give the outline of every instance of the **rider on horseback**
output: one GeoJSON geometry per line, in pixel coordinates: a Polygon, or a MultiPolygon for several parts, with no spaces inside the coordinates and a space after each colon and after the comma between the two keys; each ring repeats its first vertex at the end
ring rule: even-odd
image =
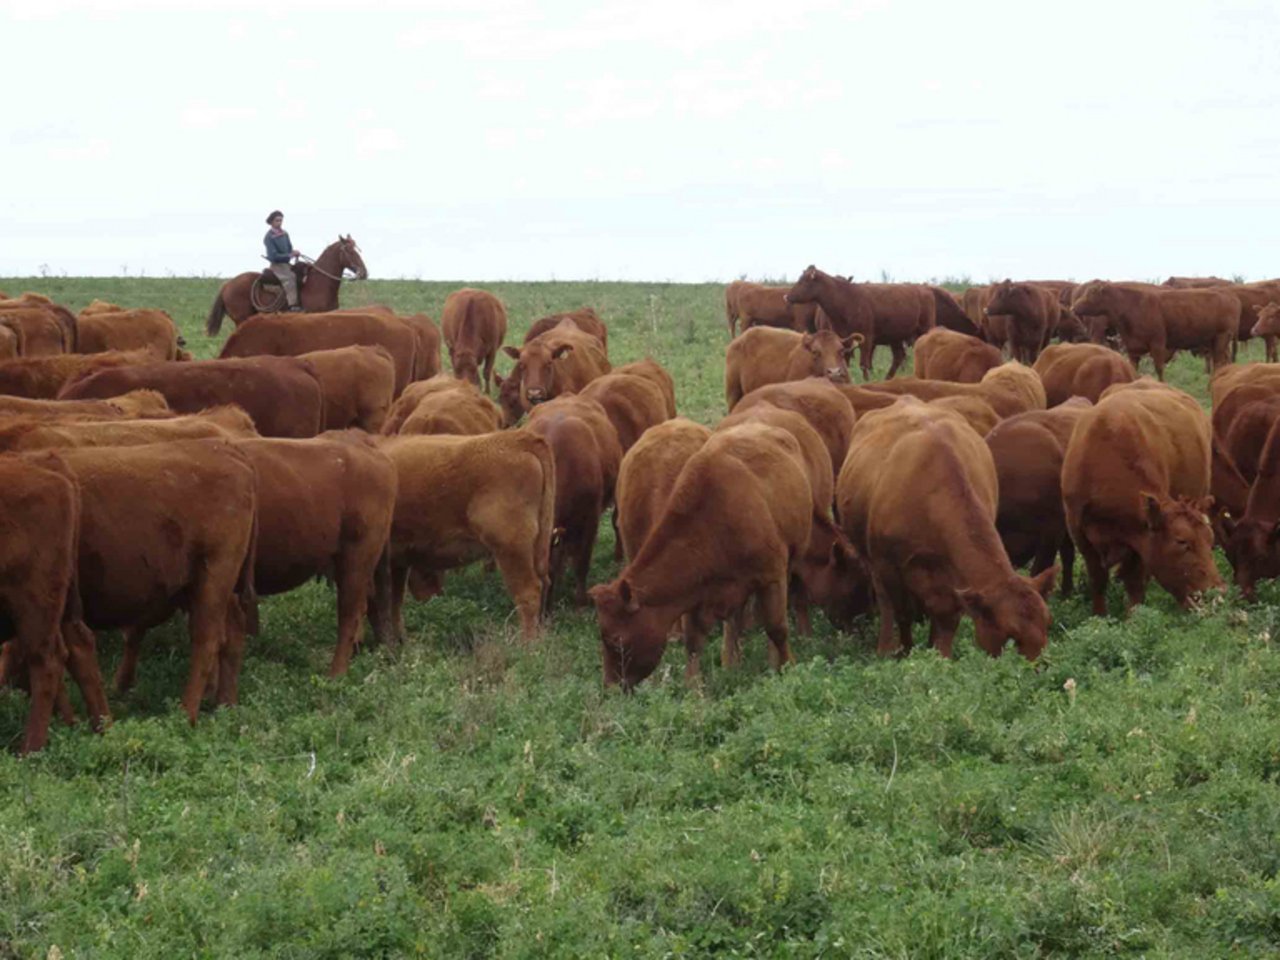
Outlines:
{"type": "Polygon", "coordinates": [[[283,217],[282,211],[274,210],[268,217],[266,221],[270,228],[264,238],[267,259],[270,263],[270,269],[280,281],[285,291],[289,311],[299,311],[297,282],[290,261],[301,255],[299,251],[293,248],[288,233],[282,229],[283,217]]]}

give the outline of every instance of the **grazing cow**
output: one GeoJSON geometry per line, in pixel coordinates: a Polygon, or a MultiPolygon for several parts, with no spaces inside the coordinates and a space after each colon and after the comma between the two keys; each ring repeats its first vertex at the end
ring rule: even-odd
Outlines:
{"type": "Polygon", "coordinates": [[[598,402],[615,428],[623,453],[630,449],[647,429],[668,419],[666,398],[661,389],[651,380],[641,376],[614,372],[594,379],[579,392],[580,397],[598,402]]]}
{"type": "Polygon", "coordinates": [[[1062,472],[1062,489],[1068,528],[1088,570],[1094,615],[1105,615],[1108,568],[1118,565],[1130,607],[1144,601],[1147,579],[1152,576],[1184,606],[1194,594],[1221,584],[1212,556],[1213,535],[1206,515],[1209,505],[1211,434],[1209,421],[1194,399],[1182,392],[1147,380],[1111,387],[1098,402],[1080,416],[1066,449],[1062,472]]]}
{"type": "Polygon", "coordinates": [[[299,358],[311,364],[323,393],[322,430],[341,430],[354,427],[373,433],[379,432],[394,401],[395,385],[394,359],[382,346],[350,346],[329,350],[323,350],[302,354],[299,358]]]}
{"type": "Polygon", "coordinates": [[[1277,354],[1276,341],[1280,334],[1280,301],[1280,294],[1276,300],[1254,307],[1254,312],[1256,319],[1249,331],[1250,336],[1260,337],[1264,340],[1266,361],[1272,363],[1277,362],[1277,354]]]}
{"type": "Polygon", "coordinates": [[[385,347],[395,363],[395,388],[397,397],[414,376],[418,335],[412,327],[385,309],[374,308],[366,311],[337,311],[311,314],[287,313],[258,314],[240,324],[226,341],[220,354],[223,359],[265,356],[297,357],[305,353],[356,345],[385,347]]]}
{"type": "Polygon", "coordinates": [[[1028,660],[1037,658],[1046,645],[1050,616],[1044,597],[1052,590],[1056,567],[1028,580],[1014,572],[995,527],[998,503],[995,465],[984,441],[955,413],[905,396],[891,407],[869,413],[858,422],[837,485],[838,514],[845,532],[870,566],[880,618],[879,655],[911,651],[914,613],[920,611],[930,620],[930,640],[942,656],[951,657],[954,634],[962,613],[973,618],[977,644],[992,656],[999,656],[1009,638],[1028,660]]]}
{"type": "Polygon", "coordinates": [[[478,393],[478,389],[471,384],[448,375],[438,375],[428,380],[416,382],[410,385],[393,403],[380,431],[384,435],[393,435],[399,433],[404,423],[415,410],[420,402],[432,394],[439,393],[471,392],[478,393]]]}
{"type": "Polygon", "coordinates": [[[30,417],[58,417],[77,416],[89,418],[112,419],[123,417],[163,417],[171,414],[171,410],[163,396],[152,390],[139,390],[107,400],[74,401],[68,400],[45,400],[14,397],[0,395],[0,416],[16,415],[30,417]]]}
{"type": "Polygon", "coordinates": [[[827,447],[833,466],[833,479],[844,459],[856,419],[853,407],[845,397],[845,391],[856,388],[845,386],[838,387],[824,378],[810,378],[805,380],[766,385],[753,391],[736,404],[732,412],[747,410],[757,404],[765,403],[801,414],[818,432],[827,447]]]}
{"type": "Polygon", "coordinates": [[[1242,515],[1222,517],[1222,525],[1226,540],[1226,552],[1234,571],[1234,579],[1246,599],[1252,601],[1255,597],[1255,585],[1258,580],[1280,577],[1280,420],[1275,416],[1280,407],[1280,398],[1274,398],[1270,404],[1271,417],[1242,515]]]}
{"type": "MultiPolygon", "coordinates": [[[[191,667],[181,703],[194,724],[206,685],[217,668],[219,704],[233,703],[239,662],[224,640],[230,630],[256,632],[257,608],[253,579],[257,521],[256,474],[250,459],[228,440],[180,440],[163,443],[111,448],[64,448],[58,452],[81,489],[82,505],[78,573],[85,623],[94,630],[128,628],[147,629],[166,622],[178,608],[187,611],[191,648],[191,667]]],[[[107,718],[106,698],[85,704],[93,718],[107,718]]]]}
{"type": "Polygon", "coordinates": [[[1252,484],[1258,475],[1262,454],[1273,424],[1280,415],[1280,382],[1245,384],[1232,391],[1219,409],[1214,411],[1214,424],[1222,424],[1220,429],[1215,425],[1214,438],[1247,483],[1252,484]]]}
{"type": "Polygon", "coordinates": [[[988,370],[999,366],[1004,362],[1000,350],[976,337],[964,334],[939,326],[917,339],[913,353],[914,374],[917,378],[969,383],[978,383],[988,370]]]}
{"type": "Polygon", "coordinates": [[[754,326],[763,326],[786,329],[801,333],[817,329],[816,315],[817,305],[812,303],[791,303],[785,298],[789,288],[781,286],[770,286],[744,281],[734,281],[727,286],[725,292],[726,316],[731,337],[737,336],[737,322],[741,319],[743,332],[754,326]]]}
{"type": "Polygon", "coordinates": [[[600,625],[605,683],[631,688],[654,671],[664,652],[668,630],[682,616],[688,615],[686,678],[697,679],[702,641],[711,622],[731,616],[753,595],[771,644],[770,659],[776,669],[791,661],[786,618],[788,584],[792,563],[800,557],[810,538],[813,493],[795,439],[787,432],[762,424],[744,424],[715,433],[688,459],[650,535],[614,582],[590,590],[600,625]]]}
{"type": "Polygon", "coordinates": [[[634,362],[612,369],[613,373],[640,376],[650,380],[660,389],[663,395],[667,417],[672,419],[677,415],[676,408],[674,380],[669,372],[649,356],[643,360],[634,362]]]}
{"type": "Polygon", "coordinates": [[[1001,418],[1034,409],[1046,409],[1046,397],[1042,383],[1033,370],[1015,361],[1009,361],[987,372],[978,384],[965,384],[946,381],[924,380],[908,377],[870,383],[863,388],[870,392],[880,392],[900,395],[909,394],[925,400],[932,400],[947,396],[975,396],[986,401],[1001,418]]]}
{"type": "Polygon", "coordinates": [[[491,390],[494,361],[507,333],[507,317],[505,307],[495,295],[484,290],[464,288],[450,294],[446,300],[441,315],[441,331],[449,352],[454,376],[469,381],[478,387],[482,384],[479,372],[480,363],[484,365],[483,386],[486,393],[491,390]]]}
{"type": "MultiPolygon", "coordinates": [[[[330,577],[336,585],[338,636],[328,675],[344,675],[360,642],[371,587],[378,583],[384,595],[373,598],[379,612],[386,602],[387,571],[377,569],[385,559],[397,493],[395,466],[367,435],[357,431],[331,432],[313,439],[247,439],[236,441],[234,447],[250,461],[257,475],[258,542],[253,574],[254,588],[260,597],[290,592],[314,577],[330,577]]],[[[236,678],[243,655],[244,632],[229,629],[224,663],[233,671],[229,682],[218,681],[228,702],[236,702],[236,678]]],[[[116,679],[117,688],[124,691],[132,684],[142,637],[141,631],[130,632],[116,679]]]]}
{"type": "Polygon", "coordinates": [[[505,380],[494,374],[499,387],[499,401],[508,425],[513,425],[533,406],[566,392],[579,392],[592,380],[612,371],[607,356],[600,340],[579,328],[573,320],[565,319],[552,329],[528,341],[519,349],[508,345],[502,349],[517,362],[505,380]]]}
{"type": "Polygon", "coordinates": [[[856,333],[842,339],[826,328],[810,335],[766,327],[752,327],[730,342],[726,350],[725,369],[726,404],[729,410],[746,394],[764,385],[804,379],[810,377],[825,377],[835,383],[849,382],[848,362],[854,347],[862,338],[856,333]]]}
{"type": "Polygon", "coordinates": [[[1007,316],[1010,348],[1013,358],[1029,365],[1033,363],[1058,323],[1060,306],[1056,293],[1050,289],[1029,283],[1015,283],[1007,279],[992,286],[985,309],[988,315],[1007,316]]]}
{"type": "Polygon", "coordinates": [[[962,334],[977,337],[981,329],[972,322],[965,309],[951,292],[943,288],[931,285],[929,288],[935,298],[935,321],[937,326],[962,334]]]}
{"type": "Polygon", "coordinates": [[[148,350],[154,360],[176,361],[181,339],[177,328],[169,314],[159,309],[126,309],[100,301],[95,301],[78,315],[77,321],[79,353],[94,354],[110,351],[148,350]]]}
{"type": "MultiPolygon", "coordinates": [[[[438,381],[446,381],[454,385],[452,389],[443,388],[423,390],[413,407],[394,432],[407,435],[479,435],[501,429],[502,414],[498,406],[469,381],[441,376],[423,384],[434,384],[438,381]]],[[[384,434],[392,432],[384,428],[384,434]]]]}
{"type": "Polygon", "coordinates": [[[1212,367],[1229,362],[1229,348],[1238,328],[1240,309],[1238,299],[1227,293],[1212,289],[1166,289],[1150,285],[1092,281],[1079,289],[1071,307],[1077,315],[1102,316],[1116,329],[1135,368],[1144,353],[1152,356],[1158,378],[1163,380],[1165,364],[1174,351],[1180,349],[1207,352],[1212,367]]]}
{"type": "Polygon", "coordinates": [[[53,457],[32,458],[0,457],[0,524],[6,533],[0,539],[0,641],[12,638],[3,658],[10,658],[25,671],[31,699],[20,751],[25,754],[44,748],[54,704],[62,689],[63,672],[69,655],[74,676],[86,690],[86,701],[105,705],[100,674],[91,650],[76,642],[81,635],[69,629],[66,649],[60,634],[66,616],[79,617],[79,596],[75,581],[77,546],[79,541],[80,499],[78,488],[61,463],[53,457]]]}
{"type": "Polygon", "coordinates": [[[533,408],[525,429],[545,438],[554,455],[556,478],[554,525],[558,533],[550,548],[549,583],[544,595],[543,613],[549,616],[555,588],[567,559],[572,559],[575,571],[575,603],[581,607],[587,603],[587,582],[592,554],[602,514],[612,500],[623,453],[614,428],[598,401],[575,395],[563,395],[533,408]]]}
{"type": "Polygon", "coordinates": [[[832,329],[843,338],[857,333],[863,337],[859,355],[859,364],[865,380],[869,380],[875,345],[883,343],[890,345],[893,358],[887,377],[892,378],[906,358],[905,345],[935,326],[935,300],[929,288],[912,284],[886,284],[856,283],[829,275],[810,265],[787,293],[788,303],[817,303],[829,318],[832,329]]]}
{"type": "Polygon", "coordinates": [[[537,320],[530,326],[522,342],[526,343],[559,326],[564,320],[568,320],[582,331],[596,337],[607,353],[608,334],[606,325],[593,308],[583,307],[576,310],[548,315],[537,320]]]}
{"type": "Polygon", "coordinates": [[[1065,597],[1072,592],[1075,548],[1067,529],[1061,489],[1061,470],[1067,444],[1076,422],[1091,403],[1083,398],[1076,397],[1050,410],[1029,411],[1001,421],[984,437],[993,458],[998,480],[999,500],[996,527],[1011,562],[1018,567],[1031,563],[1030,573],[1034,576],[1048,569],[1060,553],[1062,577],[1061,592],[1065,597]]]}
{"type": "Polygon", "coordinates": [[[310,437],[318,433],[322,422],[323,392],[314,369],[309,362],[293,357],[261,356],[235,360],[197,361],[186,363],[154,363],[103,370],[68,384],[59,394],[59,399],[107,399],[141,388],[161,393],[175,412],[194,413],[211,406],[235,403],[252,416],[260,435],[283,437],[310,437]]]}
{"type": "Polygon", "coordinates": [[[375,617],[375,634],[390,644],[407,638],[402,615],[405,588],[410,568],[427,584],[426,595],[441,592],[441,573],[491,555],[517,608],[524,642],[536,639],[542,597],[548,581],[549,548],[553,530],[556,485],[554,456],[546,440],[527,431],[508,431],[473,437],[445,436],[396,436],[382,440],[382,449],[396,465],[398,489],[391,536],[391,592],[389,612],[375,617]]]}
{"type": "Polygon", "coordinates": [[[90,354],[62,354],[21,358],[0,365],[0,394],[35,399],[54,399],[64,386],[75,379],[101,370],[154,362],[154,358],[148,350],[90,354]]]}
{"type": "Polygon", "coordinates": [[[650,429],[623,457],[616,482],[617,522],[619,538],[625,558],[633,560],[656,525],[679,475],[690,458],[710,438],[711,430],[686,418],[674,418],[650,429]]]}
{"type": "Polygon", "coordinates": [[[1037,359],[1033,369],[1040,377],[1044,387],[1048,407],[1055,407],[1075,396],[1085,397],[1092,403],[1096,403],[1104,391],[1113,384],[1131,382],[1138,378],[1132,363],[1123,356],[1105,347],[1090,343],[1075,344],[1054,344],[1047,347],[1037,359]]]}
{"type": "Polygon", "coordinates": [[[142,420],[128,419],[91,419],[75,418],[57,419],[42,417],[25,418],[17,417],[0,421],[0,452],[31,450],[64,447],[128,446],[188,439],[252,437],[257,435],[252,421],[244,411],[234,405],[209,409],[197,414],[161,419],[142,420]]]}

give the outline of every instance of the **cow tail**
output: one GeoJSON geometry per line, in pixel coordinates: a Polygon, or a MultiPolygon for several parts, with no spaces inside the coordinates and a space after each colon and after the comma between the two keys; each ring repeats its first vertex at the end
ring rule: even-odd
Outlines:
{"type": "MultiPolygon", "coordinates": [[[[259,534],[259,515],[256,492],[249,543],[236,585],[235,591],[243,616],[246,634],[256,636],[259,631],[258,597],[256,593],[255,578],[256,558],[259,534]]],[[[257,483],[255,470],[255,488],[257,483]]]]}
{"type": "Polygon", "coordinates": [[[227,314],[221,288],[216,295],[206,320],[206,333],[210,336],[217,335],[220,331],[222,319],[227,314]]]}

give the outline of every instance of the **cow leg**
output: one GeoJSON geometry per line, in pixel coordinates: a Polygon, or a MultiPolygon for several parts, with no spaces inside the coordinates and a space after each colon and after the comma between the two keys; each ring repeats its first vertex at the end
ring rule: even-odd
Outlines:
{"type": "Polygon", "coordinates": [[[555,587],[559,580],[566,562],[568,547],[562,536],[557,543],[554,538],[549,552],[548,575],[548,584],[542,595],[541,608],[541,614],[544,619],[549,619],[553,603],[555,587]]]}
{"type": "Polygon", "coordinates": [[[733,669],[739,666],[742,658],[741,649],[741,637],[744,632],[745,604],[735,610],[725,619],[722,643],[721,660],[722,667],[726,669],[733,669]]]}
{"type": "Polygon", "coordinates": [[[614,550],[614,560],[620,562],[625,559],[622,540],[619,529],[619,512],[616,503],[611,514],[611,524],[614,534],[615,545],[614,550]]]}
{"type": "MultiPolygon", "coordinates": [[[[576,545],[576,550],[574,556],[574,563],[576,576],[575,593],[575,605],[582,608],[588,604],[587,584],[590,571],[591,560],[599,527],[598,521],[587,524],[576,545]]],[[[617,537],[616,543],[621,544],[621,538],[617,537]]]]}
{"type": "Polygon", "coordinates": [[[802,578],[793,576],[790,586],[790,602],[795,618],[797,635],[804,637],[811,636],[811,623],[809,610],[810,604],[808,595],[802,578]]]}
{"type": "Polygon", "coordinates": [[[1277,362],[1277,337],[1270,335],[1264,336],[1266,361],[1274,363],[1277,362]]]}
{"type": "Polygon", "coordinates": [[[1144,603],[1147,579],[1147,571],[1141,557],[1135,552],[1130,552],[1119,568],[1118,575],[1125,589],[1127,601],[1127,612],[1132,610],[1134,606],[1144,603]]]}
{"type": "Polygon", "coordinates": [[[484,359],[484,369],[483,374],[484,390],[486,395],[492,393],[492,374],[496,353],[496,349],[489,352],[484,359]]]}
{"type": "Polygon", "coordinates": [[[1081,536],[1076,545],[1084,561],[1089,580],[1093,616],[1107,616],[1106,594],[1109,577],[1107,568],[1100,554],[1085,536],[1081,536]]]}
{"type": "Polygon", "coordinates": [[[122,630],[124,644],[122,656],[114,678],[114,686],[117,693],[122,694],[131,689],[136,680],[136,672],[143,638],[146,633],[146,627],[132,626],[122,630]]]}
{"type": "Polygon", "coordinates": [[[543,588],[541,580],[533,566],[531,544],[518,544],[511,545],[504,544],[494,547],[494,556],[500,574],[515,604],[520,617],[523,643],[530,643],[537,640],[543,588]]]}
{"type": "Polygon", "coordinates": [[[8,655],[24,662],[30,691],[30,701],[24,734],[19,751],[24,754],[40,750],[46,745],[50,723],[58,690],[62,688],[65,656],[57,620],[61,611],[40,610],[37,602],[24,606],[38,611],[36,616],[16,616],[16,640],[7,646],[8,655]],[[21,655],[16,655],[12,648],[21,646],[21,655]]]}
{"type": "Polygon", "coordinates": [[[1153,345],[1151,353],[1158,381],[1164,382],[1164,369],[1167,358],[1166,353],[1162,345],[1153,345]]]}
{"type": "Polygon", "coordinates": [[[706,631],[693,613],[682,618],[683,641],[686,651],[685,681],[689,686],[694,687],[700,686],[702,681],[701,666],[701,654],[705,645],[706,631]]]}
{"type": "Polygon", "coordinates": [[[182,705],[192,726],[196,723],[203,695],[218,667],[218,660],[227,638],[227,606],[233,602],[233,589],[239,573],[241,558],[233,566],[229,561],[211,565],[194,589],[188,613],[190,641],[190,662],[189,675],[182,697],[182,705]]]}
{"type": "Polygon", "coordinates": [[[785,573],[767,584],[757,593],[759,613],[770,643],[770,664],[776,670],[781,670],[784,665],[795,663],[795,659],[788,642],[787,605],[787,582],[785,573]]]}
{"type": "Polygon", "coordinates": [[[870,336],[865,338],[859,346],[859,363],[864,381],[871,381],[872,369],[875,346],[874,337],[870,336]]]}
{"type": "MultiPolygon", "coordinates": [[[[218,653],[218,661],[215,666],[216,676],[215,696],[217,704],[228,706],[238,704],[238,679],[243,660],[246,638],[246,626],[244,612],[238,597],[232,597],[228,604],[224,629],[224,641],[218,653]]],[[[341,612],[342,593],[339,587],[339,606],[341,612]]]]}
{"type": "Polygon", "coordinates": [[[102,730],[110,721],[110,714],[96,655],[96,637],[83,622],[78,620],[63,623],[62,634],[67,653],[67,667],[81,691],[91,723],[95,730],[102,730]]]}
{"type": "Polygon", "coordinates": [[[881,657],[890,657],[898,650],[898,644],[894,633],[897,615],[893,596],[888,586],[881,577],[873,573],[873,587],[878,609],[880,622],[877,655],[881,657]]]}
{"type": "Polygon", "coordinates": [[[886,379],[892,379],[897,371],[904,362],[906,357],[906,352],[904,344],[900,341],[893,341],[889,344],[892,354],[892,361],[889,370],[886,375],[886,379]]]}
{"type": "Polygon", "coordinates": [[[1069,536],[1064,534],[1061,539],[1059,549],[1061,561],[1061,573],[1060,596],[1067,597],[1072,595],[1074,586],[1073,577],[1076,550],[1074,542],[1069,536]]]}
{"type": "Polygon", "coordinates": [[[959,611],[949,613],[930,616],[930,643],[943,658],[952,659],[954,637],[960,618],[959,611]]]}

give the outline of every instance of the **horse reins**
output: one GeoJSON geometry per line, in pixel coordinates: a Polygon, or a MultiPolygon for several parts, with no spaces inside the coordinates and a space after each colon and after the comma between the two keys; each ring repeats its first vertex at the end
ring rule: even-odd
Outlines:
{"type": "Polygon", "coordinates": [[[339,282],[346,280],[353,282],[361,279],[358,275],[351,278],[346,278],[340,275],[336,276],[319,267],[316,261],[301,253],[297,259],[306,263],[309,267],[322,275],[339,282]]]}

